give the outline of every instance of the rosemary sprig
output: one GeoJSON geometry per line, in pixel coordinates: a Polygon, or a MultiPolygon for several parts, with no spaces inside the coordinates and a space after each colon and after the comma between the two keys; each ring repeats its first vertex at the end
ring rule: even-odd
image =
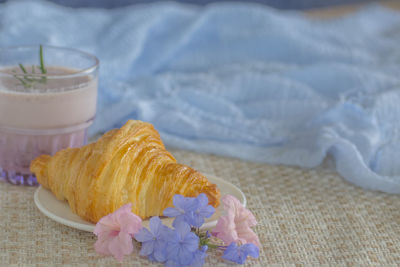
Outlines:
{"type": "Polygon", "coordinates": [[[14,75],[14,79],[15,78],[19,81],[20,81],[22,85],[26,88],[30,88],[32,87],[31,83],[29,83],[22,78],[21,78],[16,75],[14,75]]]}
{"type": "MultiPolygon", "coordinates": [[[[29,74],[25,67],[24,68],[23,64],[19,63],[18,65],[21,70],[25,74],[22,78],[15,74],[14,77],[15,78],[19,81],[20,81],[22,85],[26,88],[31,88],[34,84],[35,82],[46,83],[47,81],[47,77],[43,76],[39,81],[39,79],[35,79],[33,76],[29,76],[29,74]]],[[[44,63],[43,48],[42,44],[41,46],[40,44],[39,54],[39,58],[40,66],[31,65],[31,74],[35,74],[36,73],[35,69],[36,67],[40,69],[41,74],[46,74],[47,70],[44,63]]]]}
{"type": "Polygon", "coordinates": [[[42,73],[42,74],[46,74],[47,72],[47,71],[44,65],[43,51],[43,47],[44,46],[40,45],[40,52],[39,50],[40,58],[40,69],[42,73]]]}
{"type": "Polygon", "coordinates": [[[18,64],[21,69],[23,72],[24,73],[26,74],[27,72],[23,65],[20,63],[18,64]]]}
{"type": "MultiPolygon", "coordinates": [[[[47,69],[46,69],[44,64],[43,49],[42,45],[40,45],[40,49],[39,53],[40,59],[40,69],[42,74],[46,74],[47,73],[47,69]]],[[[47,77],[43,76],[41,80],[42,83],[46,83],[47,79],[47,77]]]]}
{"type": "MultiPolygon", "coordinates": [[[[20,63],[19,62],[19,66],[23,73],[28,74],[28,73],[24,66],[20,63]]],[[[31,82],[34,81],[31,77],[30,79],[28,75],[24,75],[24,79],[27,81],[31,82]]]]}

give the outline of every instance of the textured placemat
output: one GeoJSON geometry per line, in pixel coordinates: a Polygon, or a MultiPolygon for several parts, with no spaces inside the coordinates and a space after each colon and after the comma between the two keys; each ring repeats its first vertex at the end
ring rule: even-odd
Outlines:
{"type": "MultiPolygon", "coordinates": [[[[248,206],[257,217],[259,224],[255,229],[263,246],[259,259],[248,261],[247,266],[292,265],[357,265],[366,266],[370,265],[393,266],[400,264],[400,196],[362,190],[346,182],[333,171],[326,167],[308,170],[291,167],[251,163],[228,158],[199,154],[183,151],[171,150],[180,162],[190,165],[203,172],[214,174],[235,184],[243,190],[248,200],[248,206]]],[[[33,195],[35,188],[15,186],[0,182],[0,262],[1,266],[18,265],[44,265],[125,266],[147,266],[150,262],[134,254],[127,256],[121,265],[111,257],[103,257],[96,254],[93,247],[96,238],[93,234],[73,229],[54,222],[41,214],[34,204],[33,195]]],[[[207,259],[207,266],[229,266],[213,255],[207,259]]]]}

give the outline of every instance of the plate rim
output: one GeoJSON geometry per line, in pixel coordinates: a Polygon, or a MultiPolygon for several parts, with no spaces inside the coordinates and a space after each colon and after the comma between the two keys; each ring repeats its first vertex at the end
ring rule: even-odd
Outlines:
{"type": "MultiPolygon", "coordinates": [[[[35,191],[34,194],[34,202],[36,206],[39,210],[41,212],[47,217],[52,220],[63,225],[76,229],[88,232],[93,232],[96,224],[91,223],[91,225],[84,224],[77,222],[72,221],[59,216],[53,213],[46,208],[39,199],[39,195],[42,190],[50,191],[44,188],[41,184],[35,191]]],[[[221,178],[214,175],[204,174],[205,177],[210,178],[215,181],[216,180],[222,181],[222,183],[228,184],[240,194],[243,200],[242,204],[245,208],[247,204],[246,196],[243,191],[238,187],[234,184],[221,178]]],[[[217,219],[209,222],[205,222],[199,229],[209,229],[217,225],[217,219]]],[[[65,201],[64,201],[67,206],[69,204],[65,201]]],[[[53,193],[53,197],[56,198],[54,194],[53,193]]],[[[91,222],[85,221],[89,224],[91,222]]]]}
{"type": "Polygon", "coordinates": [[[87,225],[69,220],[59,216],[53,213],[43,206],[41,201],[39,199],[39,193],[43,190],[47,190],[41,184],[35,191],[34,196],[34,200],[35,204],[40,211],[41,212],[47,217],[53,221],[54,221],[63,225],[80,230],[88,232],[93,232],[94,228],[95,227],[91,225],[87,225]]]}

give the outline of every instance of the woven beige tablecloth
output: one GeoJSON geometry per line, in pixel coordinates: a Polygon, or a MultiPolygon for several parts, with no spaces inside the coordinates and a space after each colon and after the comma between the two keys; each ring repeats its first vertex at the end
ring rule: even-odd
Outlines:
{"type": "MultiPolygon", "coordinates": [[[[220,157],[177,150],[171,150],[178,160],[203,172],[216,175],[238,186],[246,195],[249,207],[257,218],[259,223],[255,230],[258,234],[262,244],[262,248],[259,259],[247,261],[247,266],[302,265],[348,265],[367,266],[371,265],[394,266],[400,265],[400,196],[363,190],[346,182],[329,166],[311,169],[251,163],[229,158],[220,157]]],[[[36,188],[15,186],[0,181],[0,262],[2,266],[17,265],[29,265],[56,266],[60,265],[89,266],[145,266],[151,263],[135,254],[126,257],[123,262],[119,263],[111,257],[98,256],[93,247],[95,240],[94,234],[73,229],[57,223],[42,215],[33,203],[33,195],[36,188]]],[[[208,257],[206,266],[232,266],[221,260],[218,254],[213,253],[208,257]]]]}

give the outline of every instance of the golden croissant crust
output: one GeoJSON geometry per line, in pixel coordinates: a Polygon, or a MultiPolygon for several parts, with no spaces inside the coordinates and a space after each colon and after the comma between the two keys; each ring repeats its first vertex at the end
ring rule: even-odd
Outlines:
{"type": "Polygon", "coordinates": [[[158,133],[151,124],[139,121],[130,120],[122,128],[112,130],[103,135],[97,142],[78,148],[70,148],[59,151],[54,156],[44,155],[40,156],[31,162],[30,169],[36,176],[39,183],[46,188],[51,190],[59,200],[67,200],[72,211],[84,219],[95,223],[104,216],[113,212],[126,203],[132,203],[132,212],[143,218],[162,215],[164,208],[172,206],[172,199],[175,194],[181,194],[187,197],[194,197],[201,193],[205,193],[209,200],[209,204],[215,207],[219,205],[220,193],[215,184],[211,184],[202,174],[187,166],[176,163],[175,159],[165,148],[158,133]]]}

